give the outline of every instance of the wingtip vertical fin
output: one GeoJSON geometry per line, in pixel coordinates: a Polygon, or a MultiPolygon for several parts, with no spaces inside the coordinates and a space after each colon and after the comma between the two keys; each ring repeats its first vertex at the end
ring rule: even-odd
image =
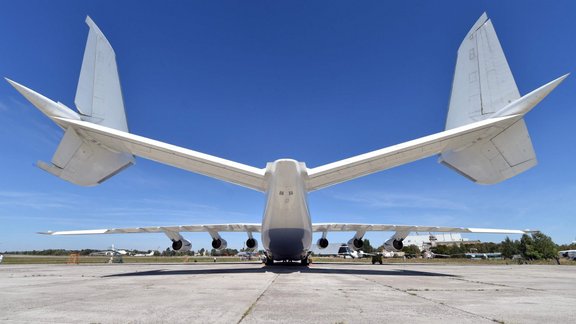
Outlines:
{"type": "Polygon", "coordinates": [[[85,120],[116,129],[124,131],[128,131],[124,105],[115,53],[111,45],[100,29],[88,15],[85,21],[89,28],[89,32],[87,40],[76,93],[75,102],[76,106],[85,120]]]}

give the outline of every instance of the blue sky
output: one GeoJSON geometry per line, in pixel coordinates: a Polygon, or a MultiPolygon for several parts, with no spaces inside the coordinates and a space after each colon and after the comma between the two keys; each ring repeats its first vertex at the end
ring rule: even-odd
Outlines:
{"type": "MultiPolygon", "coordinates": [[[[492,19],[522,95],[567,72],[573,72],[576,65],[576,1],[359,1],[196,1],[3,1],[0,13],[0,73],[72,108],[88,29],[83,20],[89,14],[106,35],[116,51],[130,130],[134,133],[262,168],[267,162],[286,157],[302,161],[313,167],[441,131],[444,125],[457,49],[464,35],[485,10],[492,19]]],[[[165,249],[170,243],[162,234],[61,237],[41,237],[36,231],[188,224],[260,222],[265,196],[254,191],[142,159],[137,164],[98,187],[80,188],[50,175],[33,166],[36,160],[49,161],[63,133],[6,83],[0,86],[0,231],[0,251],[57,248],[105,248],[113,244],[122,248],[165,249]]],[[[540,229],[560,244],[575,240],[576,192],[574,125],[576,118],[575,81],[572,75],[526,117],[540,165],[517,177],[494,186],[478,186],[429,158],[312,193],[309,201],[314,222],[346,222],[540,229]]],[[[208,233],[186,234],[195,249],[211,245],[208,233]]],[[[231,247],[241,248],[245,234],[225,234],[231,247]]],[[[366,237],[379,246],[392,233],[369,233],[366,237]]],[[[503,235],[467,236],[489,241],[501,241],[503,235]]],[[[332,242],[346,241],[352,233],[329,235],[332,242]]]]}

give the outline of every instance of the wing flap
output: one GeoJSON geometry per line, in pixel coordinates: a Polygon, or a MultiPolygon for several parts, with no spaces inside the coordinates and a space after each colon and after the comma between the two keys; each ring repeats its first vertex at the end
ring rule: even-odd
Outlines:
{"type": "Polygon", "coordinates": [[[88,122],[59,118],[59,121],[73,128],[86,139],[100,143],[113,151],[126,152],[162,163],[236,184],[260,191],[266,191],[265,169],[260,169],[232,161],[169,144],[88,122]]]}

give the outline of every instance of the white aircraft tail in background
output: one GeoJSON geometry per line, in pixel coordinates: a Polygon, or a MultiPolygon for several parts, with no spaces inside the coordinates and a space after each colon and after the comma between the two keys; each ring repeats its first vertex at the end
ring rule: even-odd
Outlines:
{"type": "Polygon", "coordinates": [[[182,236],[181,232],[208,232],[212,238],[212,248],[225,249],[228,243],[220,236],[220,232],[247,232],[246,248],[258,250],[258,243],[251,235],[255,232],[261,233],[267,264],[272,264],[276,260],[299,260],[306,265],[312,242],[312,232],[323,232],[317,243],[322,249],[328,246],[327,233],[333,231],[356,232],[347,245],[356,252],[362,248],[362,239],[367,231],[391,231],[395,232],[385,244],[386,251],[402,250],[404,238],[411,232],[513,233],[522,234],[529,230],[515,230],[403,225],[312,223],[307,198],[309,192],[438,154],[441,162],[477,183],[494,184],[519,174],[536,165],[536,158],[523,117],[565,79],[567,74],[523,96],[520,95],[492,24],[484,13],[466,36],[459,49],[445,130],[428,136],[324,165],[310,168],[304,163],[290,159],[280,159],[258,168],[172,145],[129,133],[126,118],[114,52],[107,39],[89,17],[86,21],[90,29],[75,100],[77,112],[13,81],[7,81],[34,105],[65,131],[63,137],[50,163],[38,162],[39,167],[67,181],[84,186],[97,185],[134,163],[135,155],[266,193],[266,203],[261,224],[188,225],[46,232],[44,234],[59,235],[163,232],[171,241],[174,251],[191,251],[191,243],[182,236]]]}

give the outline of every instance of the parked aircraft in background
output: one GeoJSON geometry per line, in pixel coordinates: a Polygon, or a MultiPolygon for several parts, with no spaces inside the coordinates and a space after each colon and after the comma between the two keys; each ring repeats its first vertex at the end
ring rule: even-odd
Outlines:
{"type": "Polygon", "coordinates": [[[155,256],[154,255],[156,251],[150,251],[149,253],[145,254],[141,253],[137,254],[132,255],[134,256],[141,257],[155,256]]]}
{"type": "Polygon", "coordinates": [[[243,260],[251,260],[254,258],[259,258],[260,256],[259,252],[257,251],[241,251],[243,252],[239,252],[236,256],[242,259],[243,260]]]}
{"type": "Polygon", "coordinates": [[[558,252],[560,257],[562,257],[567,258],[572,260],[576,260],[576,250],[563,250],[558,252]]]}
{"type": "Polygon", "coordinates": [[[91,256],[109,256],[120,255],[124,256],[129,255],[129,252],[127,250],[121,249],[116,249],[113,244],[108,250],[99,251],[90,253],[91,256]]]}
{"type": "Polygon", "coordinates": [[[439,155],[439,161],[472,181],[482,184],[494,184],[515,176],[535,166],[537,162],[523,117],[565,79],[565,75],[521,97],[491,22],[484,13],[466,35],[458,51],[446,126],[444,131],[407,142],[320,166],[310,168],[305,163],[290,159],[280,159],[269,163],[262,169],[172,145],[129,133],[114,52],[109,42],[89,16],[86,21],[90,28],[75,99],[77,112],[13,81],[7,81],[42,112],[64,130],[64,135],[50,163],[38,162],[40,168],[71,183],[84,186],[98,185],[134,163],[134,156],[139,156],[266,193],[266,199],[262,221],[258,224],[229,224],[164,226],[44,232],[50,235],[108,234],[119,233],[163,233],[171,240],[174,251],[191,251],[191,243],[182,236],[182,232],[208,232],[212,238],[212,248],[225,249],[228,242],[219,233],[226,232],[244,232],[248,233],[247,248],[257,249],[258,243],[251,234],[260,231],[268,265],[277,260],[299,260],[306,266],[312,242],[312,232],[321,232],[322,236],[317,243],[320,248],[328,246],[327,232],[336,231],[355,232],[347,245],[354,251],[362,249],[362,239],[367,231],[393,231],[393,236],[383,244],[388,252],[402,249],[404,238],[411,232],[446,232],[523,234],[528,231],[518,230],[399,225],[363,224],[312,223],[307,198],[309,192],[435,155],[439,155]]]}
{"type": "Polygon", "coordinates": [[[359,257],[359,251],[353,249],[347,244],[342,244],[339,249],[338,252],[338,256],[345,258],[349,257],[354,259],[359,257]]]}

